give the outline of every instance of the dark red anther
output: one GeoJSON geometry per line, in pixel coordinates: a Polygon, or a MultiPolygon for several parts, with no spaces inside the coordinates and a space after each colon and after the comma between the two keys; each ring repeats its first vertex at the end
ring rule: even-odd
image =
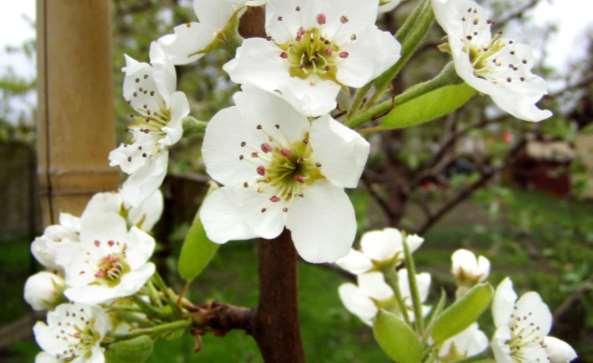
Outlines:
{"type": "Polygon", "coordinates": [[[322,13],[319,13],[316,18],[317,22],[319,25],[323,25],[326,24],[327,18],[326,20],[326,15],[322,13]]]}
{"type": "Polygon", "coordinates": [[[258,166],[256,170],[259,175],[264,176],[266,174],[266,170],[264,166],[258,166]]]}
{"type": "Polygon", "coordinates": [[[264,153],[268,153],[272,151],[272,146],[266,143],[264,143],[261,145],[261,149],[264,153]]]}
{"type": "Polygon", "coordinates": [[[280,201],[280,198],[277,196],[275,195],[271,197],[270,200],[272,203],[276,203],[280,201]]]}

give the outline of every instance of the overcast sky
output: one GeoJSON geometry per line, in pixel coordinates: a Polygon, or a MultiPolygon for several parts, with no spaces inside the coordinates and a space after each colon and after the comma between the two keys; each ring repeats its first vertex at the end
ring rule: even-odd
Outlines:
{"type": "MultiPolygon", "coordinates": [[[[585,54],[583,39],[586,30],[593,25],[593,0],[544,0],[530,14],[536,26],[553,23],[558,25],[559,31],[547,45],[547,64],[558,67],[577,60],[585,54]]],[[[26,18],[34,20],[35,16],[35,0],[4,0],[0,6],[0,75],[6,72],[7,67],[12,67],[20,75],[27,77],[35,77],[35,66],[32,62],[17,56],[5,54],[4,48],[10,45],[17,46],[25,40],[30,39],[36,35],[26,18]]]]}

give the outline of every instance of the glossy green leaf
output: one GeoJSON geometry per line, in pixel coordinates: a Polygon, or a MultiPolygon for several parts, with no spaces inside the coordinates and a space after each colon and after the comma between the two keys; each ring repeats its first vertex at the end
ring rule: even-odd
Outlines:
{"type": "Polygon", "coordinates": [[[390,358],[399,363],[416,363],[421,362],[424,354],[424,347],[417,334],[400,318],[394,314],[386,311],[380,311],[376,319],[373,328],[375,338],[382,349],[390,358]]]}
{"type": "Polygon", "coordinates": [[[459,83],[457,84],[449,84],[431,91],[423,94],[404,103],[396,104],[392,111],[386,116],[382,120],[379,126],[385,129],[398,129],[405,128],[425,123],[444,116],[457,110],[470,100],[477,92],[465,83],[459,83]]]}
{"type": "Polygon", "coordinates": [[[117,342],[110,345],[106,352],[106,359],[107,363],[128,363],[132,362],[137,363],[142,363],[147,361],[151,355],[153,350],[153,342],[151,338],[145,335],[131,339],[117,342]]]}
{"type": "Polygon", "coordinates": [[[207,237],[203,226],[197,214],[187,234],[182,247],[178,263],[178,270],[181,276],[188,282],[196,278],[205,268],[210,262],[215,255],[220,246],[210,241],[207,237]]]}
{"type": "Polygon", "coordinates": [[[434,324],[431,334],[436,345],[437,345],[463,331],[473,323],[477,321],[484,311],[488,308],[494,293],[493,287],[488,283],[483,283],[475,286],[459,299],[445,310],[437,319],[434,324]]]}

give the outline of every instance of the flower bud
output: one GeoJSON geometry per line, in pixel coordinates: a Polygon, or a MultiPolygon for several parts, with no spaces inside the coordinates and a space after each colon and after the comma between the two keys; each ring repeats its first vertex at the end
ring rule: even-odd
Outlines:
{"type": "Polygon", "coordinates": [[[31,305],[34,310],[38,311],[49,310],[53,308],[63,301],[64,281],[62,277],[46,271],[43,271],[29,277],[25,283],[24,294],[24,299],[31,305]]]}
{"type": "Polygon", "coordinates": [[[461,291],[461,294],[480,282],[484,281],[488,278],[490,271],[490,263],[488,259],[482,256],[476,256],[473,252],[463,249],[459,249],[452,254],[452,269],[451,271],[461,291]]]}

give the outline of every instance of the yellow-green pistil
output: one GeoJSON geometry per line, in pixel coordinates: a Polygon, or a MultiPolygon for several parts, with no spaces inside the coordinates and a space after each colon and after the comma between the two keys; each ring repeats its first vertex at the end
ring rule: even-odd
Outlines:
{"type": "Polygon", "coordinates": [[[485,77],[491,70],[491,66],[498,66],[497,60],[495,57],[505,47],[505,42],[500,39],[495,38],[492,42],[488,47],[481,48],[477,47],[472,47],[468,45],[468,51],[475,75],[479,77],[485,77]]]}
{"type": "Polygon", "coordinates": [[[287,148],[272,148],[266,144],[261,148],[271,153],[271,160],[266,169],[262,168],[258,169],[258,173],[264,177],[262,181],[271,186],[277,191],[272,201],[289,200],[300,194],[302,188],[307,185],[310,185],[323,178],[320,169],[320,164],[315,162],[313,158],[307,135],[302,141],[298,141],[292,144],[287,148]]]}
{"type": "Polygon", "coordinates": [[[287,59],[290,65],[289,72],[291,76],[305,79],[312,75],[315,75],[324,80],[336,80],[337,68],[337,57],[343,58],[347,58],[349,54],[345,51],[341,51],[337,45],[324,37],[318,28],[314,28],[307,30],[300,30],[297,35],[294,41],[280,46],[283,51],[281,57],[287,59]]]}

